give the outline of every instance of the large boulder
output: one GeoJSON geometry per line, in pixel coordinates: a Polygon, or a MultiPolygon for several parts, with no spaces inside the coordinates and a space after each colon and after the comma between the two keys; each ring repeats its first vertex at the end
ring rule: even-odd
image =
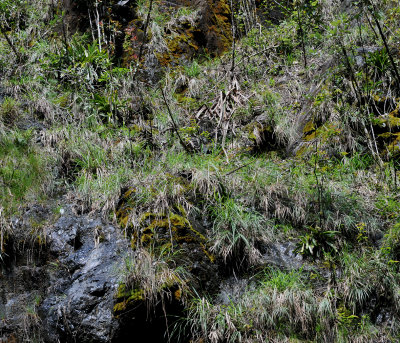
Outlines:
{"type": "Polygon", "coordinates": [[[74,213],[72,205],[61,209],[62,215],[41,206],[31,206],[19,217],[13,220],[10,228],[4,236],[1,258],[0,291],[0,341],[9,342],[31,341],[46,342],[110,342],[120,334],[120,324],[113,314],[114,297],[125,271],[125,262],[130,253],[129,244],[120,233],[119,229],[103,221],[99,216],[91,217],[74,213]]]}
{"type": "Polygon", "coordinates": [[[121,279],[127,254],[127,244],[117,229],[110,225],[104,224],[100,218],[93,219],[83,216],[66,215],[60,218],[51,229],[49,236],[49,245],[50,251],[56,259],[53,263],[55,269],[50,271],[50,284],[47,295],[40,307],[39,313],[46,331],[46,340],[51,341],[110,342],[118,330],[118,322],[114,317],[112,311],[114,304],[114,295],[121,279]]]}

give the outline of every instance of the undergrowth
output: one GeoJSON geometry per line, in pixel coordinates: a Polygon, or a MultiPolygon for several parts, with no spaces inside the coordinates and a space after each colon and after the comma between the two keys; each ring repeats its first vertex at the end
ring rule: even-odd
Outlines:
{"type": "MultiPolygon", "coordinates": [[[[0,212],[7,222],[29,204],[45,202],[57,193],[80,208],[80,212],[101,215],[119,226],[131,241],[143,227],[143,217],[179,215],[199,231],[206,241],[203,247],[211,263],[216,263],[224,275],[239,275],[250,280],[241,297],[226,304],[219,302],[216,294],[190,289],[191,273],[175,264],[176,252],[172,248],[157,252],[137,244],[135,258],[127,268],[125,286],[140,290],[140,297],[150,305],[172,296],[171,289],[180,288],[187,317],[176,324],[174,332],[194,342],[395,342],[399,337],[399,262],[400,258],[399,225],[399,142],[400,138],[399,99],[399,8],[395,1],[383,0],[378,11],[375,2],[367,0],[346,5],[335,1],[280,1],[279,19],[269,18],[271,3],[261,1],[259,25],[252,27],[244,15],[246,0],[236,9],[237,33],[234,49],[216,58],[201,54],[177,67],[163,65],[159,79],[148,81],[135,68],[147,66],[142,60],[126,64],[114,55],[111,27],[102,28],[112,38],[107,44],[98,39],[96,31],[64,33],[66,16],[52,1],[0,3],[11,6],[0,15],[0,183],[0,212]],[[267,248],[281,242],[291,242],[295,247],[292,253],[302,259],[300,269],[273,268],[263,259],[267,248]],[[130,210],[124,220],[118,219],[118,207],[128,189],[130,210]]],[[[195,25],[199,15],[193,8],[181,7],[168,18],[160,2],[156,0],[147,38],[143,40],[146,61],[166,49],[164,33],[181,21],[195,25]]],[[[150,2],[141,0],[137,13],[143,20],[150,2]]]]}

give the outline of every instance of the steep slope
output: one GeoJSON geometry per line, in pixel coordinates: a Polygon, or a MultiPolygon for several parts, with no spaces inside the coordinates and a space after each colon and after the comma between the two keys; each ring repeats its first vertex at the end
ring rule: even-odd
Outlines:
{"type": "Polygon", "coordinates": [[[400,9],[397,1],[308,1],[199,0],[195,1],[16,1],[0,0],[0,228],[1,232],[0,333],[1,341],[122,342],[133,340],[155,342],[398,342],[400,335],[399,223],[400,93],[400,9]]]}

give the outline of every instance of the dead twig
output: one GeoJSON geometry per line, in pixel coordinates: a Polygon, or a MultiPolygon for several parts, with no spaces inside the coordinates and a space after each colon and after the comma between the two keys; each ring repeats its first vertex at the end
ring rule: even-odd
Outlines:
{"type": "Polygon", "coordinates": [[[143,31],[143,36],[141,44],[139,51],[139,54],[137,59],[137,63],[133,76],[133,81],[136,77],[137,73],[139,69],[140,62],[142,57],[147,34],[147,31],[149,24],[152,11],[153,4],[153,0],[150,0],[149,8],[147,14],[145,25],[143,31]]]}
{"type": "Polygon", "coordinates": [[[1,24],[0,26],[0,30],[3,35],[5,38],[8,44],[11,48],[15,55],[16,55],[18,62],[21,61],[21,56],[18,52],[8,36],[3,26],[1,24]]]}
{"type": "Polygon", "coordinates": [[[225,174],[224,176],[228,176],[250,165],[256,161],[258,159],[253,159],[253,160],[245,164],[240,166],[225,174]]]}
{"type": "Polygon", "coordinates": [[[192,151],[184,141],[181,136],[179,132],[178,127],[174,119],[167,100],[164,92],[162,88],[163,87],[160,87],[161,93],[169,115],[171,119],[173,126],[173,128],[177,135],[181,144],[185,150],[186,152],[191,153],[192,151]]]}

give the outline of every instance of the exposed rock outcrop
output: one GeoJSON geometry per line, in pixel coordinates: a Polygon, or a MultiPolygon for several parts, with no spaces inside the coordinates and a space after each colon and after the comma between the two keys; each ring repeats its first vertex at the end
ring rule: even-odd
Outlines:
{"type": "Polygon", "coordinates": [[[104,225],[100,219],[90,219],[86,217],[76,217],[71,215],[60,218],[51,230],[50,237],[50,250],[57,258],[56,262],[58,265],[55,272],[50,273],[51,284],[48,290],[49,293],[40,308],[40,314],[44,319],[44,324],[48,328],[47,337],[49,341],[62,337],[67,341],[73,338],[81,342],[109,342],[112,338],[118,325],[112,314],[113,298],[123,271],[126,254],[126,243],[119,234],[117,229],[109,225],[104,225]]]}
{"type": "Polygon", "coordinates": [[[117,229],[98,218],[92,219],[86,216],[78,216],[68,211],[47,229],[46,243],[42,248],[42,255],[38,256],[36,247],[32,258],[28,261],[16,252],[13,261],[9,261],[9,266],[4,266],[1,282],[2,299],[0,308],[5,319],[1,325],[1,339],[36,337],[49,342],[59,341],[64,342],[111,342],[118,330],[118,322],[113,315],[114,296],[123,272],[128,251],[126,241],[117,229]]]}

